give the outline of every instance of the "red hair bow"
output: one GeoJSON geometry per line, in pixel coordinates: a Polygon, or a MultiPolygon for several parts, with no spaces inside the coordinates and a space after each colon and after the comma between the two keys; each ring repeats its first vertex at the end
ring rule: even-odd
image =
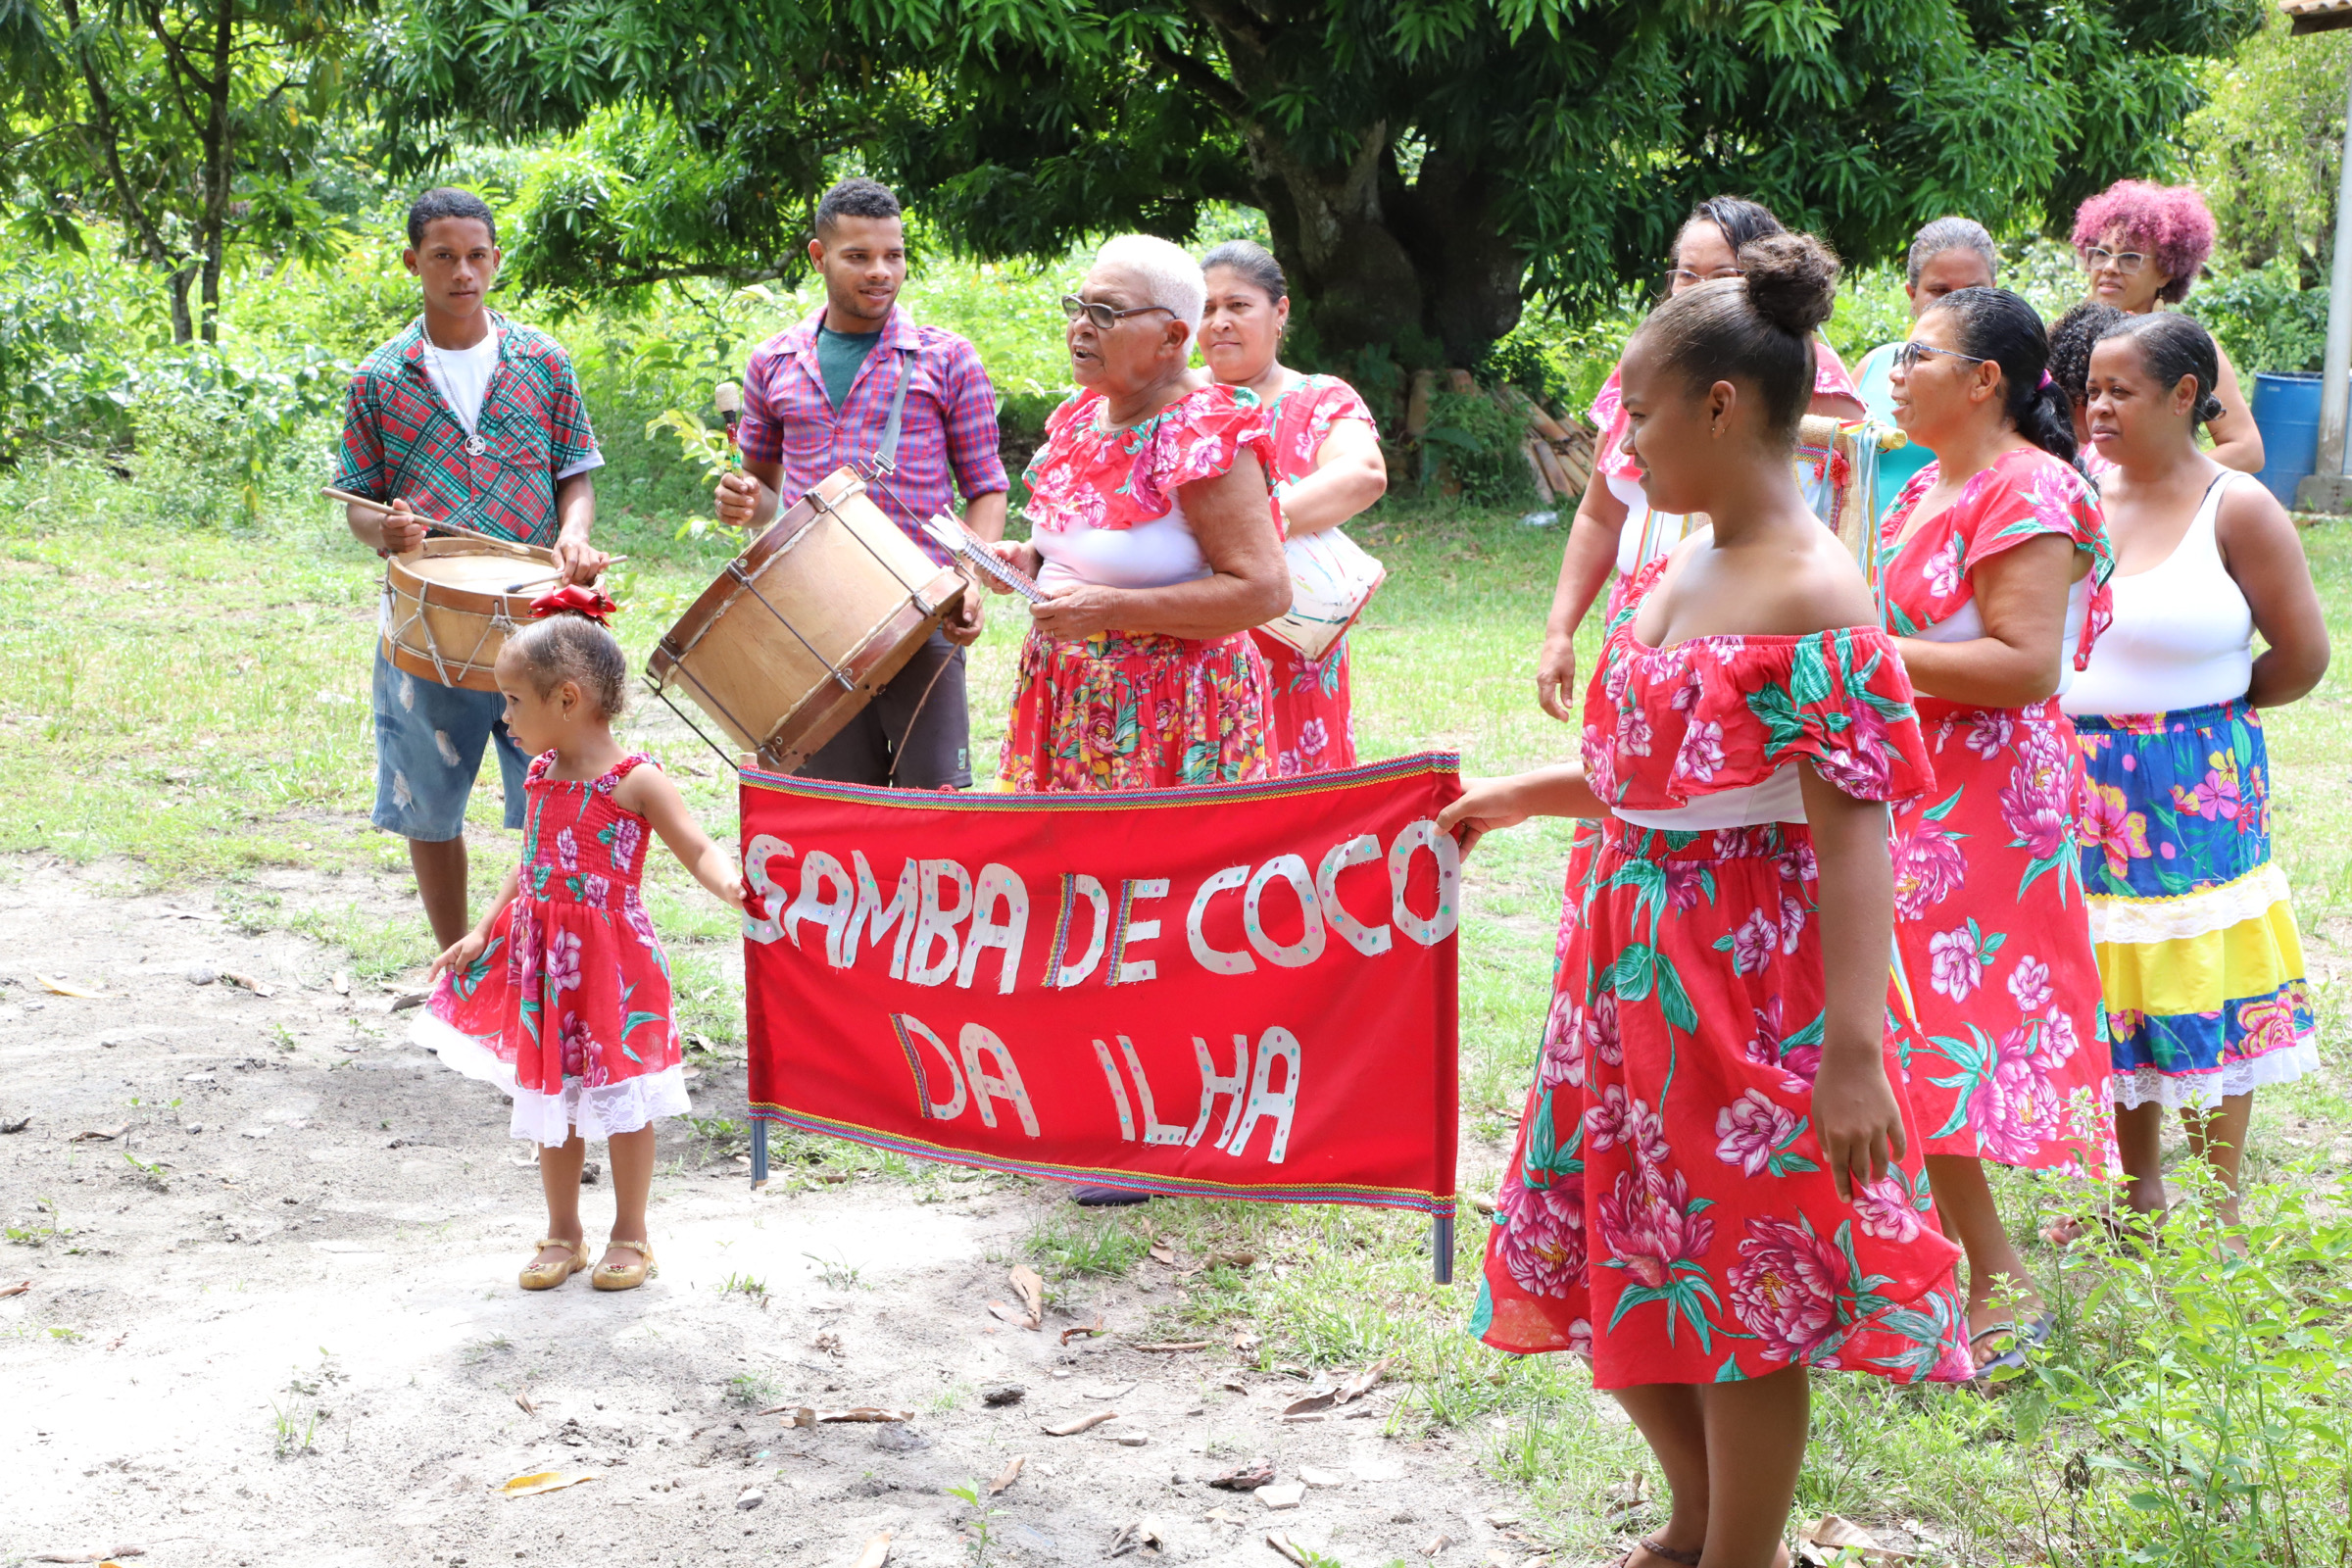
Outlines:
{"type": "Polygon", "coordinates": [[[575,613],[602,625],[607,624],[609,616],[620,607],[601,590],[570,583],[531,602],[532,616],[536,619],[562,613],[575,613]]]}

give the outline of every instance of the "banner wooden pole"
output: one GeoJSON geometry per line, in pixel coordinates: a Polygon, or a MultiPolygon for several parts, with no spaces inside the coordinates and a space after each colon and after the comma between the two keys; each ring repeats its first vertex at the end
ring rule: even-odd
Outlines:
{"type": "Polygon", "coordinates": [[[754,1118],[752,1125],[752,1152],[751,1185],[754,1192],[763,1188],[768,1179],[768,1123],[763,1119],[754,1118]]]}
{"type": "Polygon", "coordinates": [[[1432,1245],[1434,1277],[1436,1283],[1444,1285],[1452,1283],[1455,1216],[1451,1211],[1432,1216],[1432,1245]]]}

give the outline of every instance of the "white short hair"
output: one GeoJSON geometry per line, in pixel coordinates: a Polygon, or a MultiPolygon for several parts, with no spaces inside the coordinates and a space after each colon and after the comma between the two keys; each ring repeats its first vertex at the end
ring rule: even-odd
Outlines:
{"type": "Polygon", "coordinates": [[[1143,281],[1147,293],[1140,303],[1167,308],[1186,326],[1188,343],[1199,326],[1205,308],[1206,290],[1204,276],[1198,263],[1181,247],[1164,239],[1136,232],[1112,237],[1097,252],[1095,267],[1113,267],[1132,272],[1143,281]]]}

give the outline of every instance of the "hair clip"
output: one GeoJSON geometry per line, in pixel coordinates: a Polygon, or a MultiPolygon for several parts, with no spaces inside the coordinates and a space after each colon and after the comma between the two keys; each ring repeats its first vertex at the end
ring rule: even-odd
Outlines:
{"type": "Polygon", "coordinates": [[[600,590],[571,583],[531,601],[532,617],[538,619],[564,613],[573,613],[601,625],[608,625],[608,617],[619,609],[615,602],[600,590]]]}

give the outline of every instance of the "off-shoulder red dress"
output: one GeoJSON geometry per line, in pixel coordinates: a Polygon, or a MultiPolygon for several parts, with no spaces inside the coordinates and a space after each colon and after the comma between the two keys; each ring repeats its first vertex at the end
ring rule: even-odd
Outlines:
{"type": "Polygon", "coordinates": [[[1473,1332],[1513,1353],[1569,1349],[1591,1358],[1599,1388],[1736,1380],[1799,1364],[1915,1381],[1968,1376],[1965,1315],[1952,1271],[1959,1250],[1942,1236],[1930,1199],[1901,1073],[1908,1025],[1890,988],[1884,1062],[1905,1111],[1911,1152],[1883,1179],[1839,1200],[1810,1116],[1826,1018],[1814,853],[1796,793],[1798,760],[1856,799],[1901,802],[1933,787],[1907,680],[1888,638],[1874,626],[1793,637],[1706,637],[1653,650],[1633,639],[1634,612],[1664,571],[1663,560],[1642,569],[1612,626],[1586,705],[1583,755],[1593,791],[1612,806],[1576,919],[1566,922],[1536,1083],[1497,1202],[1473,1332]],[[1643,825],[1641,819],[1730,824],[1685,828],[1643,825]]]}

